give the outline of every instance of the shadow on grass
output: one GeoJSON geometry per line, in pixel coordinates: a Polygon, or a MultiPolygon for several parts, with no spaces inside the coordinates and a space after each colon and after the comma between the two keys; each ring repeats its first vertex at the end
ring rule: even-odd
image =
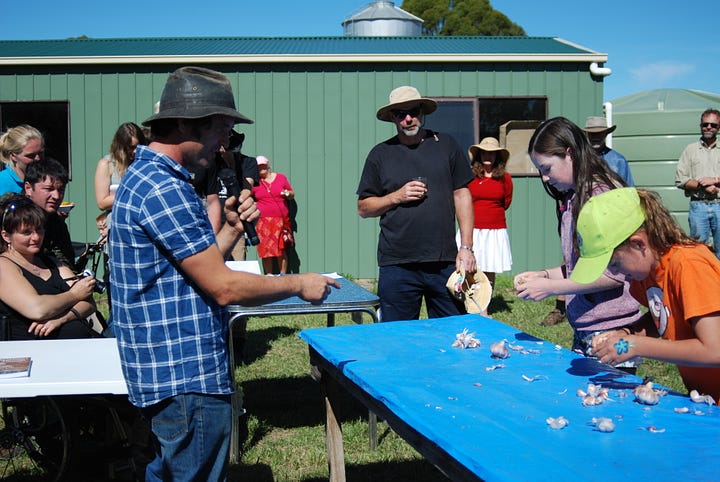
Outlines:
{"type": "MultiPolygon", "coordinates": [[[[325,416],[320,385],[308,376],[299,378],[270,378],[250,380],[242,383],[244,395],[244,408],[264,425],[280,428],[293,428],[320,425],[324,424],[325,416]]],[[[356,420],[367,417],[367,411],[362,404],[348,394],[344,392],[340,395],[342,411],[338,416],[341,422],[356,420]]]]}
{"type": "MultiPolygon", "coordinates": [[[[240,362],[241,354],[243,363],[249,365],[262,358],[270,349],[273,341],[292,336],[296,333],[296,329],[280,325],[274,326],[259,330],[254,330],[250,333],[246,333],[247,338],[243,346],[242,341],[242,330],[240,327],[240,322],[237,322],[237,326],[233,326],[233,331],[235,355],[236,364],[240,362]],[[247,339],[251,340],[249,343],[247,339]]],[[[248,322],[252,323],[252,319],[248,322]]]]}
{"type": "MultiPolygon", "coordinates": [[[[430,482],[440,482],[449,480],[436,468],[424,459],[415,461],[389,462],[362,464],[346,464],[346,482],[397,481],[430,482]]],[[[231,466],[228,472],[228,482],[250,481],[257,482],[275,482],[272,468],[265,464],[259,463],[257,464],[239,464],[231,466]]],[[[302,479],[297,482],[327,482],[327,477],[311,477],[302,479]]]]}

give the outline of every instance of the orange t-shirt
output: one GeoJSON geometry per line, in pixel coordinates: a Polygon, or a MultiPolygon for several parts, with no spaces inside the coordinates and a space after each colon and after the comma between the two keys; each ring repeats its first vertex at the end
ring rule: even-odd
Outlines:
{"type": "MultiPolygon", "coordinates": [[[[642,304],[648,307],[660,335],[666,340],[682,340],[696,337],[689,319],[720,311],[720,262],[706,246],[700,244],[692,246],[675,246],[662,256],[654,272],[643,281],[632,281],[630,290],[632,295],[642,304]]],[[[687,390],[695,389],[702,394],[710,394],[720,405],[720,368],[704,367],[693,367],[677,365],[687,390]]]]}

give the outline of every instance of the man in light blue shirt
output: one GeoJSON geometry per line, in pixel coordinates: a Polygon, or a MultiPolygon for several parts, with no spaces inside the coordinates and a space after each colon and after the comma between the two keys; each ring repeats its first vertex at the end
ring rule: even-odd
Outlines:
{"type": "Polygon", "coordinates": [[[631,171],[627,160],[623,155],[607,146],[605,141],[608,135],[616,129],[615,125],[608,127],[606,117],[596,116],[591,116],[587,118],[585,127],[583,129],[586,133],[596,153],[605,160],[609,167],[619,175],[625,181],[628,186],[635,186],[631,171]]]}

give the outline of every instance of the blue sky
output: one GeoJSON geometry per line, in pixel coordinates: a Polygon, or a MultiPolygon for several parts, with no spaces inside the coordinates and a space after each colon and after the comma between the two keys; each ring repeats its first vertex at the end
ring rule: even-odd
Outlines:
{"type": "MultiPolygon", "coordinates": [[[[699,2],[662,0],[606,0],[602,3],[580,0],[491,0],[492,5],[526,30],[528,35],[559,37],[610,56],[606,64],[613,72],[605,81],[605,101],[654,88],[685,88],[720,93],[717,36],[717,15],[709,2],[704,4],[705,11],[698,8],[699,2]]],[[[84,35],[94,38],[223,36],[339,36],[343,34],[341,22],[365,6],[371,0],[264,0],[260,1],[238,0],[178,0],[174,1],[156,0],[118,2],[101,0],[35,0],[30,4],[6,0],[2,8],[3,25],[0,29],[0,38],[10,40],[59,39],[84,35]]],[[[402,0],[397,0],[394,5],[402,7],[402,0]]]]}

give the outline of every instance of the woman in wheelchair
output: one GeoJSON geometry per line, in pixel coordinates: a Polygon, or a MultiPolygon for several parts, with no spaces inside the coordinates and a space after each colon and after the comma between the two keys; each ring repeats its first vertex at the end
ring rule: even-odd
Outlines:
{"type": "Polygon", "coordinates": [[[77,338],[90,338],[99,335],[88,326],[86,319],[97,310],[92,294],[95,284],[95,277],[77,277],[69,267],[59,264],[40,253],[45,232],[45,212],[28,198],[17,194],[0,197],[0,211],[2,215],[0,226],[0,251],[0,315],[6,325],[4,334],[0,332],[0,339],[20,340],[54,338],[58,339],[77,338]]]}

